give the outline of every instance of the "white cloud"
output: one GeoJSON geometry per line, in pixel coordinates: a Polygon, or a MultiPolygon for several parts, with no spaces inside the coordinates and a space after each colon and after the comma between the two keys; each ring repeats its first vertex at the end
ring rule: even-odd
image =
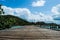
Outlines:
{"type": "Polygon", "coordinates": [[[29,15],[30,13],[29,9],[25,8],[15,8],[14,10],[17,14],[22,15],[26,14],[29,15]]]}
{"type": "Polygon", "coordinates": [[[19,17],[23,17],[25,19],[29,21],[37,22],[40,21],[49,22],[53,22],[54,21],[52,17],[44,14],[40,12],[39,14],[37,11],[37,14],[30,13],[32,12],[28,9],[26,8],[14,8],[3,6],[1,7],[4,9],[5,13],[5,15],[14,15],[19,17]]]}
{"type": "Polygon", "coordinates": [[[46,1],[44,0],[37,0],[37,1],[32,3],[32,5],[33,7],[44,6],[46,1]]]}
{"type": "Polygon", "coordinates": [[[54,14],[59,15],[60,13],[60,4],[57,5],[51,8],[53,9],[51,10],[54,14]]]}
{"type": "Polygon", "coordinates": [[[30,12],[29,9],[25,8],[14,8],[3,6],[1,7],[4,9],[5,15],[13,15],[18,16],[26,14],[29,15],[30,12]]]}
{"type": "Polygon", "coordinates": [[[55,23],[60,24],[60,19],[59,21],[60,15],[60,4],[55,5],[57,6],[53,6],[51,11],[53,14],[53,18],[55,23]]]}
{"type": "Polygon", "coordinates": [[[52,8],[51,12],[53,13],[53,17],[55,18],[59,18],[60,16],[60,4],[57,5],[53,7],[52,8]]]}
{"type": "Polygon", "coordinates": [[[42,21],[47,22],[53,22],[54,21],[52,17],[44,14],[40,12],[40,13],[35,14],[37,15],[33,14],[29,15],[29,18],[27,19],[34,21],[32,22],[36,21],[35,22],[41,21],[40,22],[42,21]],[[48,16],[48,17],[47,18],[47,16],[48,16]]]}
{"type": "Polygon", "coordinates": [[[14,15],[14,9],[10,7],[2,6],[2,7],[4,10],[6,16],[7,14],[10,15],[14,15]]]}

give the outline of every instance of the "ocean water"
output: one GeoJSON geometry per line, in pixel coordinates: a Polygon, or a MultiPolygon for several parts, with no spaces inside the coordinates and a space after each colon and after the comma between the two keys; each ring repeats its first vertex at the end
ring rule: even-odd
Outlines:
{"type": "Polygon", "coordinates": [[[10,30],[17,29],[23,29],[24,26],[12,26],[12,27],[8,29],[0,30],[0,32],[3,31],[5,32],[10,30]]]}
{"type": "Polygon", "coordinates": [[[11,29],[22,28],[24,27],[22,26],[12,26],[11,29]]]}

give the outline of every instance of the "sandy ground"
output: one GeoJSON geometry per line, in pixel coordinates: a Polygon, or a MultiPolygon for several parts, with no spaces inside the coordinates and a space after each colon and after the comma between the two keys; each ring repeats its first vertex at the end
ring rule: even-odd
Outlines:
{"type": "Polygon", "coordinates": [[[45,29],[34,26],[24,26],[22,29],[18,28],[19,29],[14,29],[4,30],[0,31],[0,40],[60,40],[60,31],[56,31],[48,29],[45,29]]]}

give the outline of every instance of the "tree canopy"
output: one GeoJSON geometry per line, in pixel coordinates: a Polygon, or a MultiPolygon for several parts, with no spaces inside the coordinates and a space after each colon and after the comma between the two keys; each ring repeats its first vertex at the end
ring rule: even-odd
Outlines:
{"type": "Polygon", "coordinates": [[[4,12],[0,4],[0,15],[3,14],[4,14],[4,12]]]}

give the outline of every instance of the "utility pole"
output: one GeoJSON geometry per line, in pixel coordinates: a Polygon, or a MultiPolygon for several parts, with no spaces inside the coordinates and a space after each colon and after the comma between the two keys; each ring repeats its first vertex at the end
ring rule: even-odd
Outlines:
{"type": "Polygon", "coordinates": [[[3,5],[0,5],[0,15],[3,14],[4,14],[4,12],[1,6],[3,5]]]}

